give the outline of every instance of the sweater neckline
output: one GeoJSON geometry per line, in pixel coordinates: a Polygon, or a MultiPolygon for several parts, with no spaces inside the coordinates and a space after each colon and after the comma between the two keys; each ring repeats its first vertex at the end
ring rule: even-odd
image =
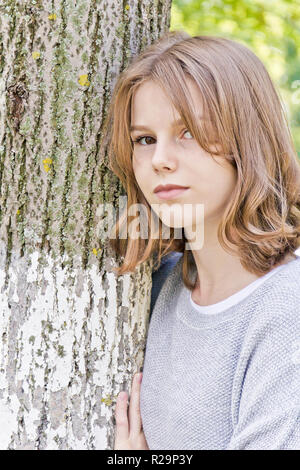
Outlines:
{"type": "MultiPolygon", "coordinates": [[[[294,259],[283,265],[277,267],[274,272],[266,273],[271,275],[257,286],[245,297],[232,305],[228,306],[217,314],[210,314],[193,307],[190,300],[191,298],[191,292],[184,284],[182,278],[182,266],[183,256],[178,262],[178,273],[179,277],[178,281],[180,285],[178,300],[176,303],[176,316],[184,323],[188,326],[195,329],[200,329],[216,325],[237,317],[243,308],[243,304],[247,304],[247,309],[254,309],[256,304],[260,301],[260,294],[262,290],[268,290],[278,277],[284,276],[286,271],[291,269],[298,263],[300,264],[300,256],[298,255],[296,259],[294,259]]],[[[192,271],[192,277],[193,283],[196,279],[197,273],[196,266],[192,271]]],[[[226,301],[226,300],[218,303],[219,304],[226,301]]],[[[260,278],[252,282],[260,280],[260,278]]],[[[239,293],[235,293],[232,297],[239,293]]]]}
{"type": "Polygon", "coordinates": [[[284,268],[285,264],[277,267],[273,269],[269,272],[253,281],[238,291],[224,299],[218,302],[204,306],[197,304],[192,298],[192,293],[190,290],[190,302],[193,308],[198,312],[202,312],[206,314],[218,314],[240,302],[242,300],[246,298],[263,283],[270,277],[274,275],[278,271],[284,268]]]}

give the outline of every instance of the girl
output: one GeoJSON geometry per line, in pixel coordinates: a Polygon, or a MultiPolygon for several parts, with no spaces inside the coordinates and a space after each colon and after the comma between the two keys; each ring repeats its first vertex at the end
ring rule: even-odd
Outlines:
{"type": "MultiPolygon", "coordinates": [[[[167,34],[140,54],[121,74],[115,87],[108,117],[111,126],[110,167],[120,179],[128,195],[128,210],[134,202],[142,204],[146,211],[149,237],[111,240],[112,246],[124,258],[118,274],[133,272],[136,266],[155,256],[159,267],[163,256],[175,253],[179,257],[167,276],[155,303],[149,326],[143,373],[134,375],[128,413],[126,392],[119,393],[115,412],[116,422],[115,449],[300,449],[300,259],[294,252],[300,245],[300,167],[281,101],[263,64],[247,47],[231,40],[212,36],[190,36],[182,31],[167,34]],[[153,216],[158,218],[158,226],[154,227],[153,216]],[[162,231],[167,228],[169,232],[167,239],[162,231]]],[[[121,232],[127,213],[117,222],[117,233],[121,232]]],[[[160,269],[167,269],[168,261],[160,269]]]]}

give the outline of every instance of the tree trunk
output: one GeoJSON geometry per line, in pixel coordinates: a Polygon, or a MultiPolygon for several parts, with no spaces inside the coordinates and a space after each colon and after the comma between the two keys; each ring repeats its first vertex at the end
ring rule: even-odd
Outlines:
{"type": "Polygon", "coordinates": [[[132,376],[143,363],[150,302],[152,260],[138,268],[135,273],[117,277],[110,269],[118,264],[108,246],[108,238],[103,241],[110,219],[97,210],[125,195],[124,189],[107,167],[106,153],[107,143],[102,135],[102,126],[116,78],[126,65],[130,56],[139,52],[169,29],[171,1],[134,0],[129,3],[115,0],[33,1],[2,0],[0,10],[0,322],[0,449],[112,449],[114,437],[113,416],[116,396],[123,387],[130,392],[132,376]]]}

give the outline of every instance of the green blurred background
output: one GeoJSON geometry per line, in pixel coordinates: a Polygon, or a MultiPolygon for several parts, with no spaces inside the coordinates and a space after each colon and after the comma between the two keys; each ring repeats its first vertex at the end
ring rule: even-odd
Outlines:
{"type": "Polygon", "coordinates": [[[172,5],[170,30],[182,29],[193,35],[207,34],[225,37],[239,41],[249,47],[264,63],[283,101],[296,148],[300,159],[300,62],[299,58],[300,44],[300,0],[182,0],[173,0],[172,5]]]}

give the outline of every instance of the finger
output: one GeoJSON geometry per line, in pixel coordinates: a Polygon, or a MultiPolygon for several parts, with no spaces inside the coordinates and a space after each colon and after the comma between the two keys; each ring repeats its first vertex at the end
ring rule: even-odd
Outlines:
{"type": "Polygon", "coordinates": [[[142,422],[140,412],[140,389],[141,385],[142,373],[134,374],[131,392],[129,411],[129,431],[132,436],[137,436],[141,432],[142,426],[142,422]]]}
{"type": "Polygon", "coordinates": [[[127,392],[123,391],[118,394],[116,405],[115,414],[116,426],[115,437],[115,441],[123,440],[124,439],[128,439],[129,435],[129,426],[127,412],[127,392]]]}

